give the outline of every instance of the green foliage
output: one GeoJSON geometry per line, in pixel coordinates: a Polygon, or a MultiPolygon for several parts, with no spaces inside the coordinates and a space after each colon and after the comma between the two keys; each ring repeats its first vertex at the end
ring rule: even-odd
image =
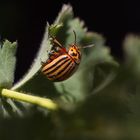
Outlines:
{"type": "Polygon", "coordinates": [[[125,59],[126,62],[125,62],[128,69],[130,69],[130,71],[132,71],[135,75],[136,77],[137,75],[139,80],[140,74],[140,55],[139,57],[140,51],[140,37],[135,35],[130,35],[128,36],[127,36],[124,43],[125,59]]]}
{"type": "Polygon", "coordinates": [[[0,88],[8,87],[10,88],[12,86],[14,79],[15,64],[16,62],[15,54],[16,52],[17,44],[16,42],[12,43],[7,40],[5,40],[0,49],[0,67],[1,65],[0,74],[0,88]]]}
{"type": "MultiPolygon", "coordinates": [[[[0,72],[0,89],[2,90],[4,88],[11,88],[13,84],[14,80],[14,75],[15,69],[16,59],[15,55],[17,47],[17,43],[15,42],[12,43],[7,40],[6,40],[1,44],[0,53],[0,67],[1,65],[0,72]]],[[[11,99],[4,100],[6,99],[2,98],[0,100],[0,117],[3,116],[3,115],[8,117],[11,114],[17,114],[21,115],[22,113],[11,99]]]]}
{"type": "MultiPolygon", "coordinates": [[[[140,115],[139,106],[140,108],[140,90],[139,86],[140,80],[140,37],[132,35],[126,37],[123,45],[125,58],[124,61],[118,62],[115,59],[111,54],[110,47],[105,45],[105,38],[100,34],[93,32],[89,32],[84,23],[81,19],[75,17],[71,5],[64,5],[53,25],[47,24],[45,34],[36,57],[31,67],[22,79],[14,85],[13,84],[15,65],[15,61],[16,43],[11,43],[6,40],[3,44],[0,51],[0,88],[10,88],[13,90],[43,97],[48,97],[57,103],[61,107],[56,111],[52,112],[40,107],[37,110],[36,107],[17,101],[15,101],[1,97],[0,104],[0,116],[12,116],[11,120],[1,120],[2,124],[10,128],[11,133],[20,132],[20,134],[16,133],[16,137],[13,139],[35,139],[33,140],[44,139],[87,139],[91,140],[96,139],[112,140],[117,139],[140,139],[139,133],[140,129],[139,121],[140,115]],[[54,35],[67,50],[68,45],[74,42],[73,29],[76,33],[76,42],[81,47],[82,55],[82,60],[77,72],[66,81],[54,83],[48,80],[40,71],[41,65],[41,61],[45,62],[48,57],[48,53],[53,45],[50,42],[49,34],[54,35]],[[94,44],[94,47],[90,48],[82,49],[82,46],[94,44]],[[17,114],[25,118],[13,118],[17,114]],[[25,135],[26,129],[28,133],[32,130],[29,135],[25,135]],[[31,114],[29,118],[24,116],[31,114]]],[[[4,129],[0,136],[1,137],[8,131],[4,129]]],[[[2,132],[2,126],[0,130],[2,132]]],[[[7,138],[9,138],[7,134],[7,138]]]]}
{"type": "MultiPolygon", "coordinates": [[[[102,36],[97,33],[93,32],[88,32],[86,27],[84,26],[84,22],[82,21],[78,18],[73,18],[73,12],[71,8],[67,7],[68,8],[63,8],[59,15],[59,17],[62,13],[63,17],[62,15],[63,18],[57,19],[57,23],[61,24],[61,22],[64,23],[63,28],[64,29],[59,31],[56,36],[61,37],[60,40],[64,46],[69,46],[67,45],[74,42],[74,40],[73,29],[76,33],[77,39],[76,37],[77,44],[82,47],[86,45],[93,44],[95,45],[95,47],[86,49],[82,49],[82,61],[78,70],[72,77],[65,81],[64,82],[56,83],[55,84],[56,89],[62,94],[61,99],[65,102],[69,101],[68,102],[68,109],[70,106],[70,102],[73,108],[74,101],[75,102],[85,100],[88,95],[93,92],[94,75],[95,71],[95,67],[96,67],[101,64],[105,64],[108,69],[108,71],[101,70],[103,74],[104,72],[104,78],[103,77],[99,78],[103,80],[107,83],[103,85],[105,85],[109,84],[105,81],[105,79],[108,79],[108,76],[113,74],[114,76],[114,70],[117,69],[118,65],[110,54],[110,50],[109,48],[105,46],[105,40],[102,36]],[[64,37],[62,36],[65,35],[64,37]]],[[[111,76],[108,81],[110,81],[111,83],[112,78],[111,76]]],[[[67,107],[66,104],[65,107],[67,107]]]]}
{"type": "Polygon", "coordinates": [[[29,70],[21,80],[12,87],[13,90],[15,90],[19,88],[21,89],[23,86],[32,80],[39,70],[40,70],[41,66],[41,61],[43,61],[47,59],[47,55],[46,55],[47,53],[45,52],[49,51],[49,46],[50,44],[48,38],[48,27],[47,25],[43,41],[36,57],[35,60],[34,60],[32,65],[30,69],[29,70]]]}

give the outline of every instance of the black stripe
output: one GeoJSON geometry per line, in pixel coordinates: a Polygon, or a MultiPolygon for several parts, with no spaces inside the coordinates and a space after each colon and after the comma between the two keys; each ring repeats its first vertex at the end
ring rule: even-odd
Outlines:
{"type": "Polygon", "coordinates": [[[78,52],[78,55],[81,59],[81,55],[79,51],[76,52],[78,52]]]}
{"type": "MultiPolygon", "coordinates": [[[[55,80],[59,80],[58,81],[64,80],[68,78],[69,78],[69,77],[75,68],[76,67],[72,64],[69,68],[69,70],[65,73],[64,73],[63,77],[60,77],[55,80]]],[[[74,62],[74,64],[75,64],[75,63],[74,62]]]]}
{"type": "Polygon", "coordinates": [[[73,62],[71,61],[60,71],[59,72],[57,75],[61,74],[64,70],[65,72],[65,69],[73,62]]]}
{"type": "MultiPolygon", "coordinates": [[[[64,68],[57,73],[57,75],[56,75],[57,76],[63,72],[71,63],[71,60],[64,68]]],[[[49,76],[48,74],[48,78],[52,78],[55,77],[55,76],[55,75],[49,76]]],[[[63,75],[62,74],[62,76],[63,76],[63,75]]]]}
{"type": "Polygon", "coordinates": [[[67,58],[69,57],[64,57],[60,59],[55,63],[43,71],[44,72],[45,72],[50,69],[54,67],[61,62],[61,61],[66,59],[67,58]]]}
{"type": "MultiPolygon", "coordinates": [[[[67,73],[68,75],[72,73],[71,72],[75,69],[76,66],[72,65],[71,66],[68,71],[67,73]]],[[[74,62],[74,64],[75,64],[75,63],[74,62]]]]}
{"type": "Polygon", "coordinates": [[[58,66],[56,65],[55,64],[56,67],[52,70],[50,72],[46,73],[48,75],[54,72],[60,67],[66,63],[66,62],[70,60],[71,59],[67,59],[65,60],[64,61],[64,62],[60,64],[58,62],[58,66]]]}
{"type": "Polygon", "coordinates": [[[77,51],[78,55],[78,58],[81,59],[81,55],[79,51],[77,51]]]}

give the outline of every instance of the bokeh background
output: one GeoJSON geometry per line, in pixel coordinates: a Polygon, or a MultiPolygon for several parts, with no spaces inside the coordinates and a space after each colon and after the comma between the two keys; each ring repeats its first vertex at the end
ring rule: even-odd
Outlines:
{"type": "MultiPolygon", "coordinates": [[[[123,52],[122,45],[124,39],[127,34],[132,33],[139,34],[140,30],[139,26],[140,24],[140,19],[139,12],[140,14],[139,2],[130,0],[126,1],[103,1],[99,0],[97,1],[85,0],[77,1],[79,0],[72,1],[64,0],[28,1],[20,0],[22,1],[14,0],[10,1],[6,0],[0,0],[0,32],[1,40],[7,39],[11,41],[18,40],[17,61],[15,82],[21,78],[29,67],[38,49],[42,39],[45,27],[47,20],[51,25],[57,16],[63,4],[72,4],[75,16],[80,18],[85,21],[85,24],[88,28],[88,30],[94,31],[103,35],[106,39],[106,45],[110,46],[112,55],[116,57],[117,60],[121,62],[124,58],[123,52]]],[[[4,140],[8,140],[12,138],[16,140],[33,139],[37,140],[56,138],[52,135],[58,135],[60,140],[64,128],[60,125],[67,127],[64,120],[62,125],[58,123],[60,119],[67,117],[71,123],[73,117],[77,119],[80,116],[70,116],[64,115],[60,118],[54,117],[54,121],[49,115],[47,118],[41,113],[36,110],[35,109],[33,118],[19,119],[20,118],[5,119],[1,119],[0,124],[0,139],[4,140]],[[58,126],[53,126],[57,122],[58,126]],[[51,129],[57,129],[52,131],[51,129]]],[[[124,119],[121,120],[122,116],[119,116],[119,112],[118,108],[120,108],[120,112],[129,112],[126,108],[122,108],[123,104],[116,104],[120,107],[116,107],[117,112],[113,110],[112,116],[106,116],[108,119],[104,121],[99,119],[96,123],[102,123],[96,126],[101,126],[104,122],[103,126],[110,126],[111,120],[116,127],[108,128],[114,131],[109,131],[108,135],[117,135],[109,139],[111,140],[118,139],[118,129],[123,130],[124,126],[124,119]],[[116,121],[114,121],[113,118],[120,118],[116,121]]],[[[125,129],[133,124],[132,120],[136,120],[137,127],[134,126],[135,136],[130,137],[124,136],[127,140],[132,139],[138,140],[140,139],[139,135],[137,136],[135,135],[140,133],[139,125],[140,121],[138,118],[138,113],[133,118],[130,123],[125,126],[125,129]]],[[[67,138],[84,139],[92,137],[92,133],[88,131],[85,137],[79,137],[81,128],[77,128],[77,135],[74,137],[70,136],[65,137],[67,138]]],[[[109,112],[98,112],[95,106],[95,111],[91,112],[87,115],[86,119],[95,119],[90,117],[91,114],[98,113],[94,116],[97,120],[96,116],[108,113],[109,112]]],[[[104,100],[100,100],[99,97],[94,97],[95,105],[98,105],[98,99],[104,107],[104,100]]],[[[113,105],[114,98],[109,98],[108,102],[113,105]]],[[[102,132],[101,135],[105,135],[103,131],[107,128],[97,128],[102,132]]],[[[100,134],[96,133],[96,128],[95,129],[95,139],[97,139],[100,134]]],[[[126,131],[126,135],[132,130],[132,129],[126,131]]],[[[70,130],[66,131],[72,131],[72,127],[68,127],[70,130]]],[[[90,130],[90,125],[85,126],[90,130]]],[[[137,106],[134,104],[135,98],[132,106],[137,106]]],[[[139,110],[136,107],[136,112],[139,110]]],[[[85,110],[85,114],[87,113],[85,110]]]]}

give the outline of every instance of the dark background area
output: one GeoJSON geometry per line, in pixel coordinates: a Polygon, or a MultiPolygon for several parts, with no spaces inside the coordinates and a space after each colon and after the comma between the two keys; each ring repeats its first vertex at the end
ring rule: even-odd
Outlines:
{"type": "Polygon", "coordinates": [[[119,2],[115,1],[105,1],[99,0],[97,1],[85,0],[78,1],[58,0],[36,1],[12,1],[0,0],[0,33],[2,40],[7,39],[12,41],[18,40],[17,63],[16,76],[16,80],[20,78],[23,75],[30,65],[38,49],[42,39],[46,23],[46,21],[52,24],[57,16],[59,11],[60,11],[63,4],[72,4],[75,16],[80,18],[85,21],[85,25],[87,26],[89,30],[97,32],[103,34],[107,41],[106,44],[111,47],[112,54],[121,59],[123,58],[122,46],[122,42],[128,33],[135,33],[139,34],[140,28],[139,29],[140,23],[140,15],[139,17],[140,9],[139,2],[135,1],[123,1],[119,2]]]}

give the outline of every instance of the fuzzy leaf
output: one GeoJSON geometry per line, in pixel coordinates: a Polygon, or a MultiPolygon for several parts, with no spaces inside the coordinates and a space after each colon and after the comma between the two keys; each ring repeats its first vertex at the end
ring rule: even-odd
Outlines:
{"type": "MultiPolygon", "coordinates": [[[[68,20],[71,20],[73,16],[73,11],[72,11],[72,7],[70,5],[65,5],[65,4],[63,6],[57,17],[58,16],[55,21],[54,24],[61,24],[62,23],[62,24],[68,21],[68,20]]],[[[65,24],[64,25],[65,25],[65,24]]]]}
{"type": "MultiPolygon", "coordinates": [[[[0,74],[0,86],[1,90],[3,88],[11,88],[12,85],[14,80],[14,75],[15,69],[16,59],[15,55],[17,47],[17,43],[16,42],[12,43],[10,41],[6,40],[5,40],[0,49],[0,67],[1,65],[0,74]]],[[[7,99],[1,98],[0,101],[0,112],[1,116],[8,117],[12,116],[10,115],[16,113],[17,114],[21,115],[22,113],[19,109],[11,99],[7,99]]]]}
{"type": "MultiPolygon", "coordinates": [[[[62,99],[69,102],[78,101],[80,101],[84,99],[86,95],[89,91],[92,92],[91,88],[96,79],[94,75],[95,67],[100,64],[104,64],[102,65],[106,66],[100,69],[104,72],[103,76],[99,75],[102,82],[97,86],[96,84],[96,92],[102,89],[111,82],[114,77],[116,72],[114,71],[117,67],[118,65],[111,55],[110,54],[110,49],[104,45],[105,43],[105,39],[100,35],[96,33],[91,32],[87,32],[87,28],[85,26],[83,21],[82,21],[78,18],[74,18],[73,15],[72,7],[69,5],[64,5],[58,17],[55,21],[54,25],[57,24],[63,24],[63,25],[62,29],[57,31],[56,37],[64,47],[67,47],[69,43],[70,44],[74,42],[74,40],[73,29],[76,33],[76,40],[77,44],[81,47],[86,45],[93,44],[95,45],[95,47],[82,50],[82,55],[83,57],[79,68],[77,72],[71,77],[67,80],[59,83],[54,83],[54,84],[56,88],[62,95],[62,99]]],[[[99,78],[98,76],[97,79],[99,78]]]]}
{"type": "Polygon", "coordinates": [[[15,55],[17,47],[17,43],[16,42],[12,43],[7,40],[6,39],[0,49],[0,68],[1,66],[0,71],[0,88],[9,88],[11,87],[14,80],[14,75],[16,60],[15,55]]]}
{"type": "Polygon", "coordinates": [[[38,95],[50,97],[58,96],[56,89],[54,88],[54,84],[48,80],[46,76],[42,74],[41,70],[41,66],[42,66],[41,62],[45,62],[47,60],[48,56],[48,51],[49,53],[52,46],[51,42],[50,44],[50,39],[48,37],[48,31],[52,33],[52,34],[56,34],[56,32],[60,29],[62,25],[54,25],[54,24],[50,26],[47,23],[46,28],[46,30],[44,36],[44,37],[40,46],[39,52],[38,53],[31,67],[27,73],[23,78],[23,79],[13,86],[12,89],[13,90],[23,91],[28,93],[32,93],[36,95],[38,95]],[[52,93],[50,92],[48,91],[52,91],[52,93]]]}
{"type": "Polygon", "coordinates": [[[36,57],[34,60],[34,61],[31,67],[22,79],[12,87],[12,90],[21,89],[24,84],[27,84],[25,83],[30,82],[31,79],[37,74],[41,67],[41,61],[45,61],[47,59],[48,55],[47,56],[47,51],[49,51],[50,47],[50,43],[48,39],[48,26],[47,24],[46,29],[43,40],[41,44],[40,48],[36,57]]]}

